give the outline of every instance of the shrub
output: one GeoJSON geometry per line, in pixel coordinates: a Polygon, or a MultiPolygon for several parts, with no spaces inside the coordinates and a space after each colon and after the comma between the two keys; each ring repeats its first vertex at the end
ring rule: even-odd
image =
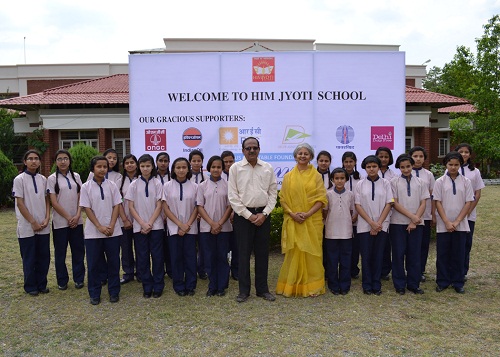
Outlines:
{"type": "Polygon", "coordinates": [[[10,159],[5,156],[1,150],[0,152],[0,168],[1,166],[0,175],[0,207],[7,206],[5,205],[11,206],[13,202],[11,195],[13,183],[14,178],[19,174],[17,169],[10,159]]]}
{"type": "Polygon", "coordinates": [[[281,237],[283,221],[283,207],[276,206],[271,213],[271,223],[270,246],[271,249],[276,249],[280,248],[281,244],[281,237]]]}
{"type": "Polygon", "coordinates": [[[68,150],[70,152],[72,159],[72,167],[73,171],[79,173],[83,183],[87,180],[90,170],[90,162],[93,157],[99,154],[98,150],[94,149],[93,147],[82,144],[77,144],[79,145],[74,146],[68,150]]]}
{"type": "Polygon", "coordinates": [[[446,168],[445,166],[439,163],[435,163],[430,165],[429,171],[431,171],[436,179],[444,175],[446,168]]]}

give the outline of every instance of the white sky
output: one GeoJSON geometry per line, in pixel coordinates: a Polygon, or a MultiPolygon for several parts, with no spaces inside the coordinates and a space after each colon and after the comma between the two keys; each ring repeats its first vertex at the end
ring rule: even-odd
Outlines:
{"type": "Polygon", "coordinates": [[[215,38],[312,39],[322,43],[343,43],[400,45],[400,51],[406,51],[406,64],[421,64],[430,59],[428,66],[442,66],[453,58],[457,46],[463,45],[475,50],[475,39],[483,34],[483,26],[495,14],[500,13],[500,0],[421,0],[417,1],[397,0],[258,0],[251,1],[233,0],[153,0],[147,1],[89,0],[81,1],[43,0],[2,1],[0,16],[0,65],[24,64],[24,41],[27,64],[66,63],[128,63],[128,51],[164,47],[163,38],[215,38]]]}

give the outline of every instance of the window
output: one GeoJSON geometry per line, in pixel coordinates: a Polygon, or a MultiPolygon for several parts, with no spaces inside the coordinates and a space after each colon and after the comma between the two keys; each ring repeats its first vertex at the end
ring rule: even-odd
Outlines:
{"type": "Polygon", "coordinates": [[[439,138],[439,143],[438,156],[440,157],[444,157],[449,151],[449,138],[439,138]]]}
{"type": "Polygon", "coordinates": [[[414,146],[413,143],[413,128],[406,128],[405,139],[405,152],[408,153],[410,149],[414,146]]]}
{"type": "Polygon", "coordinates": [[[98,149],[98,131],[60,131],[60,145],[59,145],[61,149],[69,149],[74,146],[81,143],[85,145],[91,146],[96,149],[98,149]]]}
{"type": "Polygon", "coordinates": [[[113,130],[113,142],[112,144],[113,148],[117,151],[118,156],[121,160],[126,155],[130,153],[130,131],[128,130],[113,130]]]}

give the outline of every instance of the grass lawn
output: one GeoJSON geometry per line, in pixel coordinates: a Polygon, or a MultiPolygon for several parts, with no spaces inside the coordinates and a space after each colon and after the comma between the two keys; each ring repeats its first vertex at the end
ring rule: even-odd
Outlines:
{"type": "MultiPolygon", "coordinates": [[[[471,259],[471,269],[465,295],[456,294],[452,288],[440,293],[435,293],[435,245],[432,241],[430,260],[427,267],[428,281],[422,284],[425,294],[417,296],[410,293],[400,297],[394,290],[391,281],[383,283],[384,293],[379,297],[363,295],[360,280],[355,280],[348,296],[333,296],[330,292],[317,298],[288,299],[278,296],[275,302],[269,303],[253,295],[246,303],[238,304],[234,300],[238,290],[237,282],[231,280],[227,296],[206,298],[207,281],[199,281],[195,297],[177,297],[171,287],[171,280],[167,278],[165,294],[159,299],[143,299],[140,283],[132,282],[122,287],[119,304],[109,304],[106,287],[103,291],[101,305],[91,306],[86,288],[77,291],[71,283],[67,291],[58,291],[53,261],[49,273],[50,294],[31,297],[24,293],[21,261],[16,234],[16,220],[13,210],[0,212],[0,353],[5,355],[150,355],[189,356],[281,356],[286,355],[309,356],[363,356],[384,355],[428,356],[433,355],[500,356],[500,245],[498,241],[500,226],[497,202],[500,198],[500,186],[489,186],[484,189],[478,210],[478,218],[471,259]]],[[[275,285],[283,256],[277,252],[271,254],[269,280],[271,290],[275,285]]]]}

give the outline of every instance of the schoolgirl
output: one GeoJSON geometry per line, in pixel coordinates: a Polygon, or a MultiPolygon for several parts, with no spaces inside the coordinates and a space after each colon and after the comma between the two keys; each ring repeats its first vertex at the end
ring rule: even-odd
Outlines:
{"type": "Polygon", "coordinates": [[[121,253],[121,261],[122,269],[124,273],[120,281],[122,285],[134,280],[136,269],[136,259],[134,256],[134,250],[136,250],[132,226],[133,222],[133,218],[129,210],[125,197],[132,182],[136,180],[138,176],[138,166],[137,159],[133,154],[128,154],[123,158],[122,165],[122,179],[119,188],[120,194],[122,198],[122,204],[120,208],[120,214],[122,225],[122,237],[120,241],[121,253]]]}
{"type": "MultiPolygon", "coordinates": [[[[110,148],[105,151],[102,156],[106,157],[109,165],[109,169],[107,173],[105,178],[109,180],[114,182],[119,188],[120,184],[121,186],[122,176],[119,171],[119,164],[118,166],[119,158],[117,152],[115,149],[110,148]]],[[[93,177],[93,172],[90,172],[87,181],[91,181],[93,177]]]]}
{"type": "Polygon", "coordinates": [[[472,147],[466,143],[460,143],[454,150],[461,154],[464,161],[464,163],[461,167],[460,173],[471,181],[475,199],[471,204],[468,214],[468,220],[470,231],[467,233],[465,257],[465,280],[467,280],[467,275],[469,270],[470,260],[470,254],[471,250],[476,219],[477,215],[476,210],[477,205],[481,196],[481,191],[485,186],[479,170],[475,166],[471,159],[472,151],[472,147]]]}
{"type": "Polygon", "coordinates": [[[446,155],[443,161],[447,171],[443,176],[437,179],[434,187],[433,196],[438,214],[436,218],[437,222],[437,253],[436,260],[437,276],[436,280],[437,286],[435,291],[440,292],[452,285],[457,293],[464,293],[464,282],[465,250],[467,234],[470,230],[467,218],[474,198],[474,192],[470,180],[460,173],[464,161],[462,156],[455,150],[446,155]]]}
{"type": "Polygon", "coordinates": [[[317,169],[318,171],[322,176],[323,181],[326,189],[332,188],[333,187],[332,183],[330,179],[330,167],[332,160],[331,154],[327,151],[324,150],[319,152],[316,159],[318,165],[317,169]]]}
{"type": "Polygon", "coordinates": [[[192,174],[190,165],[187,159],[180,157],[175,160],[172,165],[172,180],[164,184],[163,191],[163,207],[167,220],[168,229],[170,233],[169,242],[171,256],[173,287],[175,291],[179,296],[194,295],[196,287],[196,247],[195,238],[198,233],[198,228],[195,222],[198,214],[196,205],[197,185],[190,180],[192,174]]]}
{"type": "Polygon", "coordinates": [[[328,206],[328,211],[325,222],[325,240],[327,260],[327,267],[328,289],[335,295],[345,295],[349,292],[351,285],[351,259],[353,228],[352,221],[352,214],[354,206],[354,193],[344,187],[350,176],[343,168],[335,168],[331,174],[331,181],[333,184],[333,189],[327,191],[328,206]]]}
{"type": "Polygon", "coordinates": [[[36,150],[28,150],[23,157],[23,172],[16,177],[13,182],[13,186],[12,195],[15,199],[15,206],[17,222],[17,234],[23,266],[24,280],[24,288],[25,292],[32,296],[36,296],[40,293],[48,293],[47,282],[47,277],[50,261],[50,245],[49,241],[50,231],[49,225],[50,215],[50,209],[48,196],[46,196],[46,179],[43,175],[39,174],[41,156],[36,150]]]}
{"type": "Polygon", "coordinates": [[[93,179],[82,185],[80,196],[80,206],[84,208],[87,218],[84,230],[88,275],[88,288],[91,304],[96,305],[100,303],[102,275],[105,271],[108,281],[108,290],[110,297],[110,302],[115,303],[119,301],[120,285],[119,271],[120,267],[120,241],[122,233],[119,223],[117,222],[122,201],[119,190],[114,182],[105,178],[108,171],[108,162],[105,156],[95,156],[90,163],[90,168],[93,173],[93,179]]]}
{"type": "Polygon", "coordinates": [[[221,157],[217,156],[213,156],[208,161],[207,168],[210,173],[210,179],[203,182],[198,186],[197,197],[197,201],[198,211],[201,216],[200,227],[200,242],[202,246],[202,250],[205,254],[204,258],[205,266],[208,272],[209,286],[206,294],[207,298],[214,295],[223,296],[228,285],[229,275],[229,266],[227,258],[227,254],[229,249],[229,240],[232,230],[232,226],[229,220],[232,210],[228,198],[228,190],[227,181],[222,179],[221,175],[223,171],[224,165],[221,157]]]}
{"type": "MultiPolygon", "coordinates": [[[[425,282],[426,278],[425,275],[426,267],[429,251],[431,232],[431,225],[434,218],[435,221],[435,205],[433,200],[431,199],[426,200],[426,206],[423,217],[424,222],[422,238],[420,266],[421,268],[421,282],[425,282]]],[[[408,154],[414,161],[413,170],[414,170],[413,174],[425,183],[431,197],[434,188],[435,180],[434,175],[428,170],[423,167],[424,163],[427,158],[426,149],[420,146],[416,146],[411,148],[408,154]]]]}
{"type": "MultiPolygon", "coordinates": [[[[189,153],[189,161],[191,165],[191,169],[192,175],[190,180],[194,183],[199,184],[209,179],[209,175],[203,171],[203,164],[204,156],[202,152],[198,150],[194,150],[189,153]]],[[[197,255],[197,269],[198,275],[200,279],[205,280],[208,278],[207,270],[204,263],[204,254],[199,240],[199,236],[197,234],[196,238],[196,242],[198,250],[197,255]]],[[[199,232],[199,226],[200,218],[198,215],[198,219],[197,223],[199,232]]]]}
{"type": "Polygon", "coordinates": [[[415,294],[422,294],[424,293],[420,286],[421,271],[420,262],[421,245],[424,224],[423,217],[425,210],[426,202],[430,197],[428,188],[425,182],[412,175],[414,160],[406,154],[402,154],[397,158],[395,167],[401,170],[401,176],[393,178],[391,181],[392,190],[394,198],[394,209],[390,219],[390,229],[389,231],[392,249],[392,280],[397,293],[404,295],[407,289],[415,294]]]}
{"type": "MultiPolygon", "coordinates": [[[[157,177],[161,182],[163,186],[166,182],[170,181],[171,177],[169,166],[170,164],[170,155],[166,152],[159,152],[156,157],[156,167],[157,177]]],[[[172,276],[172,272],[168,239],[169,235],[166,223],[166,217],[162,211],[161,216],[164,223],[163,241],[163,245],[164,267],[164,274],[170,277],[172,276]]]]}
{"type": "MultiPolygon", "coordinates": [[[[342,167],[348,174],[348,179],[345,186],[349,191],[354,192],[355,187],[362,177],[357,169],[357,158],[354,152],[348,151],[343,153],[341,160],[342,160],[342,167]]],[[[358,214],[354,206],[352,218],[353,232],[351,258],[351,267],[350,271],[351,275],[351,278],[355,279],[359,278],[360,269],[358,265],[359,263],[360,250],[359,249],[359,238],[357,234],[357,228],[358,214]]]]}
{"type": "MultiPolygon", "coordinates": [[[[390,182],[393,178],[397,176],[395,172],[391,170],[389,166],[394,162],[392,153],[390,149],[382,146],[377,149],[375,155],[379,158],[381,162],[381,166],[379,172],[379,176],[389,181],[390,182]]],[[[387,239],[384,249],[384,253],[382,269],[382,279],[389,280],[389,273],[390,275],[392,265],[391,260],[391,243],[390,239],[387,239]]],[[[389,215],[392,213],[390,211],[389,215]]]]}
{"type": "Polygon", "coordinates": [[[229,177],[229,171],[230,167],[234,164],[235,160],[235,156],[233,152],[231,151],[224,151],[221,153],[221,157],[223,161],[224,165],[223,171],[221,177],[227,181],[228,181],[229,177]]]}
{"type": "Polygon", "coordinates": [[[360,241],[360,249],[362,260],[362,282],[363,292],[368,295],[374,294],[379,296],[382,292],[381,287],[381,277],[383,254],[386,241],[388,238],[389,214],[393,201],[392,192],[390,182],[377,176],[381,165],[380,159],[373,155],[365,157],[361,165],[367,174],[366,178],[360,180],[355,189],[355,207],[359,214],[358,221],[358,234],[360,241]]]}
{"type": "Polygon", "coordinates": [[[158,298],[162,295],[164,287],[163,231],[164,233],[164,227],[161,215],[162,206],[161,202],[162,196],[162,184],[156,177],[156,172],[155,163],[153,157],[148,154],[143,154],[138,161],[141,176],[131,184],[125,198],[128,202],[130,212],[134,219],[133,227],[134,235],[134,239],[137,248],[136,252],[138,273],[143,285],[143,296],[148,299],[153,295],[154,298],[158,298]],[[150,260],[152,263],[152,269],[150,269],[150,260]]]}
{"type": "Polygon", "coordinates": [[[79,174],[74,172],[71,167],[72,159],[70,153],[66,150],[58,150],[55,155],[56,172],[49,176],[47,180],[47,191],[53,208],[52,221],[52,227],[57,283],[59,290],[67,290],[69,279],[68,271],[66,265],[66,256],[68,243],[71,249],[73,280],[76,288],[81,289],[84,285],[85,269],[84,262],[85,252],[83,228],[83,221],[81,215],[81,208],[79,204],[80,192],[82,184],[79,174]]]}

